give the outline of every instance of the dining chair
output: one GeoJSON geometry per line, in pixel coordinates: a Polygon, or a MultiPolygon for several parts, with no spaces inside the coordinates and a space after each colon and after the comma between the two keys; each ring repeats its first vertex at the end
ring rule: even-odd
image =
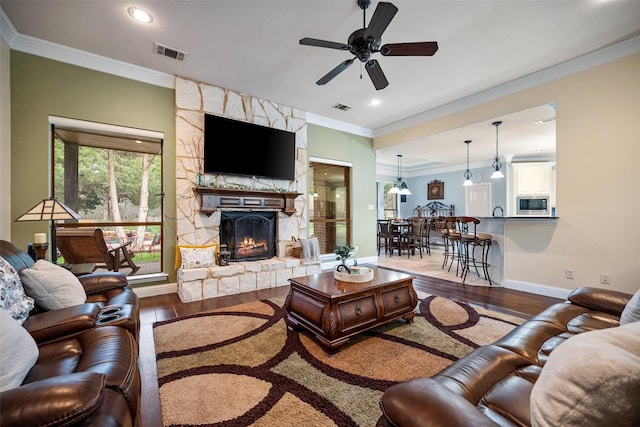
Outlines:
{"type": "Polygon", "coordinates": [[[403,250],[407,250],[407,256],[409,257],[416,252],[417,249],[421,258],[422,258],[423,235],[423,231],[425,220],[425,218],[410,218],[407,222],[406,231],[400,235],[400,252],[403,250]]]}
{"type": "Polygon", "coordinates": [[[383,246],[385,250],[384,254],[388,254],[391,247],[394,236],[391,226],[391,220],[379,219],[377,222],[377,245],[378,255],[380,255],[380,250],[383,246]]]}

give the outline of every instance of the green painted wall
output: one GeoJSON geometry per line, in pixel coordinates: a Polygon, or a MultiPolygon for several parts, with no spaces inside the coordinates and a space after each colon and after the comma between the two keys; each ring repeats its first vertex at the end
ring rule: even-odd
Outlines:
{"type": "MultiPolygon", "coordinates": [[[[165,132],[163,181],[166,194],[175,194],[175,90],[151,85],[11,50],[10,64],[11,81],[11,219],[16,218],[40,200],[49,195],[49,139],[48,116],[51,115],[165,132]]],[[[307,135],[309,156],[352,162],[352,241],[359,249],[357,257],[376,256],[375,220],[376,190],[375,155],[371,139],[310,124],[307,135]]],[[[174,256],[175,252],[175,197],[165,197],[165,211],[164,270],[169,273],[169,282],[175,282],[174,256]]],[[[24,249],[32,239],[34,233],[46,231],[48,224],[36,222],[19,223],[11,222],[11,241],[24,249]]]]}
{"type": "Polygon", "coordinates": [[[358,246],[357,258],[377,256],[376,245],[376,159],[371,138],[359,136],[309,124],[307,129],[308,151],[308,156],[349,162],[353,163],[351,178],[352,245],[358,246]]]}
{"type": "MultiPolygon", "coordinates": [[[[42,199],[49,196],[49,139],[48,116],[51,115],[164,132],[163,179],[165,194],[175,194],[175,90],[151,85],[19,52],[11,51],[11,86],[11,219],[15,219],[42,199]]],[[[165,271],[170,274],[169,281],[175,282],[174,258],[175,244],[175,225],[172,219],[175,212],[175,198],[166,196],[164,205],[165,221],[165,251],[164,261],[165,271]]],[[[35,232],[44,232],[49,224],[38,222],[12,223],[11,239],[14,244],[26,249],[35,232]]]]}

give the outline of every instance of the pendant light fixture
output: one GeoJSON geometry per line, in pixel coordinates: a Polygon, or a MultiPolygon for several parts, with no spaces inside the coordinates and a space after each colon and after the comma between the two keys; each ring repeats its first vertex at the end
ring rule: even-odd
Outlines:
{"type": "Polygon", "coordinates": [[[504,176],[500,169],[501,169],[502,165],[498,152],[498,128],[502,123],[502,121],[496,121],[492,123],[496,128],[496,153],[495,158],[492,164],[494,171],[491,176],[491,178],[503,178],[504,176]]]}
{"type": "Polygon", "coordinates": [[[474,184],[471,180],[472,175],[469,168],[469,146],[472,141],[471,140],[467,140],[465,141],[464,141],[467,147],[467,166],[466,170],[464,174],[465,180],[463,184],[463,186],[470,186],[474,184]]]}
{"type": "Polygon", "coordinates": [[[397,180],[393,188],[392,188],[387,192],[393,194],[408,195],[412,194],[408,188],[406,184],[402,179],[400,173],[400,163],[402,156],[401,154],[398,154],[398,171],[397,180]]]}

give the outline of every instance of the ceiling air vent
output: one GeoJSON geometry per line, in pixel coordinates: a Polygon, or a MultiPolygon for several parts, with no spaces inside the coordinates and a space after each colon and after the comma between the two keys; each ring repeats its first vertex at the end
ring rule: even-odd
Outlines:
{"type": "Polygon", "coordinates": [[[185,56],[186,56],[186,52],[179,51],[156,43],[155,46],[155,50],[156,54],[165,56],[176,60],[183,61],[185,56]]]}
{"type": "Polygon", "coordinates": [[[331,107],[337,109],[338,109],[342,111],[347,111],[352,108],[352,107],[339,103],[336,104],[331,107]]]}

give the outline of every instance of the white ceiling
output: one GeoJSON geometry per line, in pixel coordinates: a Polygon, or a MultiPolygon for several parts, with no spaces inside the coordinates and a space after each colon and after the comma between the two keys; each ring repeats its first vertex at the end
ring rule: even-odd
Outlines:
{"type": "MultiPolygon", "coordinates": [[[[377,92],[358,61],[323,87],[314,82],[352,55],[344,51],[300,45],[299,39],[308,37],[344,43],[352,32],[363,26],[363,15],[355,0],[302,0],[294,1],[248,0],[152,1],[0,0],[0,5],[12,27],[8,33],[14,35],[7,44],[18,50],[36,40],[42,40],[159,72],[183,77],[223,87],[304,110],[323,120],[343,122],[373,136],[382,135],[430,111],[627,40],[640,40],[640,0],[500,0],[414,1],[391,0],[399,10],[382,36],[382,43],[438,41],[440,50],[432,57],[390,57],[374,54],[390,83],[386,88],[377,92]],[[136,23],[128,15],[127,8],[133,5],[146,9],[155,18],[151,24],[136,23]],[[154,54],[155,42],[187,53],[183,62],[154,54]],[[346,112],[331,108],[336,102],[353,107],[346,112]],[[378,107],[368,105],[373,97],[382,101],[378,107]]],[[[495,127],[490,122],[386,149],[378,152],[378,162],[394,170],[397,164],[396,154],[404,154],[402,165],[411,168],[465,162],[466,152],[463,141],[472,138],[471,159],[490,159],[495,153],[495,127]]],[[[505,122],[499,129],[501,154],[532,156],[540,148],[549,151],[554,147],[548,140],[554,125],[522,128],[515,123],[547,118],[548,107],[499,119],[505,122]]],[[[365,15],[368,24],[378,2],[374,0],[365,15]]]]}

